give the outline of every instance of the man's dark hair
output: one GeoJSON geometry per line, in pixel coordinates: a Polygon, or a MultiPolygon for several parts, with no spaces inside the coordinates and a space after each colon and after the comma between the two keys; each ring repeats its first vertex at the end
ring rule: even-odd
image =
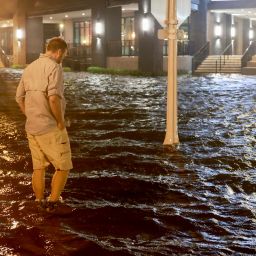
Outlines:
{"type": "Polygon", "coordinates": [[[60,49],[64,52],[68,47],[66,41],[59,37],[53,37],[55,38],[51,38],[47,45],[46,50],[49,51],[55,52],[60,49]]]}

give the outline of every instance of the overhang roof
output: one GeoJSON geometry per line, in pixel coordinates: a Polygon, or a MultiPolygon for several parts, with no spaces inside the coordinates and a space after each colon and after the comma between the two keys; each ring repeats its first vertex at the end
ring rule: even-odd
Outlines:
{"type": "Polygon", "coordinates": [[[243,9],[252,8],[256,8],[256,1],[254,0],[234,0],[232,1],[211,1],[208,5],[209,10],[213,10],[228,9],[243,9]]]}
{"type": "Polygon", "coordinates": [[[135,3],[139,0],[110,0],[106,1],[100,0],[96,1],[96,0],[42,0],[0,0],[0,20],[11,19],[16,11],[20,8],[25,8],[28,16],[44,15],[49,14],[58,13],[69,11],[75,11],[89,9],[94,6],[102,3],[103,7],[106,5],[110,7],[116,6],[120,6],[124,4],[135,3]]]}
{"type": "Polygon", "coordinates": [[[208,6],[210,11],[212,12],[219,13],[224,13],[243,18],[254,20],[256,20],[256,1],[248,0],[238,0],[234,1],[211,1],[208,6]]]}

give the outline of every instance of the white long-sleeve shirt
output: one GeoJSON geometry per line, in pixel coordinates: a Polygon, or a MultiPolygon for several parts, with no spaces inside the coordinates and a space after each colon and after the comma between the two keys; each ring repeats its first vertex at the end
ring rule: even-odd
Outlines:
{"type": "Polygon", "coordinates": [[[47,55],[42,53],[39,58],[26,67],[24,71],[16,92],[16,102],[25,101],[25,107],[26,123],[25,128],[27,133],[34,135],[40,135],[45,134],[49,132],[57,127],[57,123],[51,111],[48,99],[48,97],[54,95],[58,95],[61,100],[63,119],[64,119],[65,108],[66,104],[64,96],[64,92],[63,73],[61,65],[47,55]]]}

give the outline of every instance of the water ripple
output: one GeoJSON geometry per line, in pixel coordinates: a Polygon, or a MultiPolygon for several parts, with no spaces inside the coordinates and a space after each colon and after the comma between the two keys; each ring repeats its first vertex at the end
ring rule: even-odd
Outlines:
{"type": "MultiPolygon", "coordinates": [[[[166,78],[140,78],[80,73],[65,73],[68,108],[67,114],[72,122],[69,131],[73,153],[74,167],[63,195],[70,206],[75,207],[71,216],[49,216],[37,211],[34,204],[30,178],[32,170],[31,161],[24,130],[24,118],[20,113],[14,99],[17,83],[22,71],[1,70],[0,75],[0,184],[0,211],[0,255],[52,255],[118,255],[243,255],[256,255],[256,215],[255,134],[255,78],[238,75],[211,75],[202,77],[179,76],[179,129],[180,145],[175,148],[166,148],[162,146],[165,133],[166,78]]],[[[53,169],[49,168],[46,177],[46,183],[50,186],[50,179],[53,169]]]]}

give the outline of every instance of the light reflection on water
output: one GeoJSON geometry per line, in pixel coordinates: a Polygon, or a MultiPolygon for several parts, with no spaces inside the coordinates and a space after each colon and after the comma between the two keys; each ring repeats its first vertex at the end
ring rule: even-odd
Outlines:
{"type": "MultiPolygon", "coordinates": [[[[175,149],[163,147],[165,116],[166,78],[138,78],[70,73],[66,75],[66,95],[68,102],[68,114],[72,123],[69,131],[75,167],[70,176],[64,195],[67,203],[76,208],[72,216],[47,216],[35,210],[30,180],[31,170],[31,162],[24,131],[24,119],[19,112],[14,99],[16,85],[9,83],[0,85],[0,181],[2,185],[0,195],[2,231],[0,233],[1,254],[8,250],[9,255],[118,255],[201,255],[255,254],[256,230],[255,219],[256,215],[255,133],[255,78],[236,75],[196,77],[179,77],[179,133],[181,144],[175,149]]],[[[49,185],[50,175],[53,170],[49,170],[46,178],[49,185]]],[[[20,76],[18,71],[15,76],[20,76]]]]}

